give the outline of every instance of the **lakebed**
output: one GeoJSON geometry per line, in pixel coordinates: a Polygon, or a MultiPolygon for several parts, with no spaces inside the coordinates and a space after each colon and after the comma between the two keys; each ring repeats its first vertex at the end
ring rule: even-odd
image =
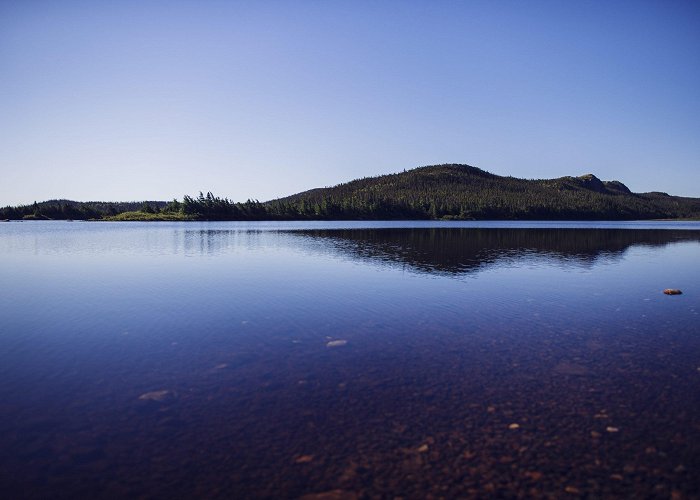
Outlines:
{"type": "Polygon", "coordinates": [[[518,496],[694,497],[697,493],[700,444],[700,223],[694,222],[370,222],[188,222],[184,223],[30,222],[0,226],[2,297],[0,303],[0,489],[13,497],[230,497],[391,498],[518,496]],[[683,295],[663,295],[665,288],[683,289],[683,295]]]}

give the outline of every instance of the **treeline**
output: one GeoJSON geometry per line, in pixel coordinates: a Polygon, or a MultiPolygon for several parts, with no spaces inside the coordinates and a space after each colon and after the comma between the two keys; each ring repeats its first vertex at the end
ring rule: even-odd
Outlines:
{"type": "Polygon", "coordinates": [[[263,220],[269,218],[269,214],[266,205],[256,200],[248,200],[245,202],[234,202],[226,198],[220,198],[215,196],[209,191],[205,196],[201,191],[196,199],[185,194],[181,207],[181,212],[185,215],[196,219],[213,220],[263,220]]]}
{"type": "Polygon", "coordinates": [[[635,194],[619,181],[602,181],[592,175],[542,180],[530,180],[497,176],[468,165],[438,165],[405,171],[401,173],[361,179],[328,188],[315,189],[287,197],[262,203],[256,200],[237,202],[215,196],[210,192],[193,197],[186,195],[183,200],[119,203],[52,201],[31,205],[0,208],[0,219],[101,219],[124,220],[215,220],[412,219],[444,219],[615,220],[670,218],[700,218],[700,199],[670,196],[664,193],[635,194]]]}
{"type": "Polygon", "coordinates": [[[261,220],[270,217],[269,205],[253,200],[242,202],[234,202],[226,198],[218,198],[209,191],[206,195],[200,192],[198,197],[184,196],[182,202],[175,199],[169,202],[161,201],[127,202],[79,202],[68,200],[52,200],[38,203],[0,208],[0,219],[15,220],[19,219],[30,220],[85,220],[98,219],[137,220],[261,220]]]}
{"type": "Polygon", "coordinates": [[[50,200],[44,202],[0,208],[0,219],[7,219],[14,220],[18,219],[41,220],[77,220],[100,219],[117,215],[124,212],[145,210],[149,211],[159,211],[166,208],[167,202],[159,201],[133,202],[78,202],[70,200],[50,200]]]}

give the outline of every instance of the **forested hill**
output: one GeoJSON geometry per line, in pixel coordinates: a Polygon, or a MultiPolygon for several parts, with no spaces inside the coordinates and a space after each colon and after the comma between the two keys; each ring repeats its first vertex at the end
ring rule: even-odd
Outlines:
{"type": "Polygon", "coordinates": [[[471,166],[450,164],[422,167],[400,173],[360,179],[332,187],[315,189],[264,203],[254,200],[235,202],[215,196],[210,192],[194,198],[186,195],[183,200],[117,203],[54,200],[30,205],[0,208],[0,219],[99,219],[122,220],[284,220],[325,219],[466,219],[617,220],[671,218],[700,218],[700,198],[683,198],[661,193],[634,194],[620,181],[602,181],[590,174],[579,177],[564,177],[556,179],[530,180],[498,176],[471,166]]]}
{"type": "Polygon", "coordinates": [[[620,181],[602,181],[590,174],[579,177],[564,177],[555,179],[531,180],[498,176],[468,165],[450,164],[418,168],[400,173],[356,180],[333,187],[315,189],[270,202],[273,212],[288,213],[295,210],[301,214],[335,218],[415,218],[498,219],[588,219],[614,220],[700,217],[700,199],[670,196],[664,193],[634,194],[620,181]]]}

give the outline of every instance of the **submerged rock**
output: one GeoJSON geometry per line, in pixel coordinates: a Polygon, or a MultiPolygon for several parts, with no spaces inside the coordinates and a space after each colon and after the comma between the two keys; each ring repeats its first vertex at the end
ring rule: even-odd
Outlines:
{"type": "Polygon", "coordinates": [[[153,401],[157,401],[162,402],[171,399],[175,396],[173,392],[168,390],[161,390],[157,391],[153,391],[145,393],[139,396],[139,400],[153,401]]]}
{"type": "Polygon", "coordinates": [[[326,347],[335,347],[344,346],[347,344],[347,340],[335,340],[327,342],[326,347]]]}
{"type": "Polygon", "coordinates": [[[678,295],[682,294],[682,291],[678,289],[666,289],[662,292],[665,294],[670,295],[678,295]]]}

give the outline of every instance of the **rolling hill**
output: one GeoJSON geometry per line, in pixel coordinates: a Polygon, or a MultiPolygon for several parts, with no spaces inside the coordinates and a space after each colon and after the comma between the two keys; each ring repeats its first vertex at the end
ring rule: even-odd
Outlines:
{"type": "Polygon", "coordinates": [[[268,202],[273,211],[282,214],[296,212],[308,216],[337,218],[504,219],[606,219],[611,220],[673,218],[690,218],[700,216],[700,199],[671,196],[664,193],[633,193],[620,181],[602,181],[592,174],[575,177],[535,180],[498,176],[469,165],[449,164],[422,167],[395,174],[360,179],[327,188],[314,189],[268,202]]]}

